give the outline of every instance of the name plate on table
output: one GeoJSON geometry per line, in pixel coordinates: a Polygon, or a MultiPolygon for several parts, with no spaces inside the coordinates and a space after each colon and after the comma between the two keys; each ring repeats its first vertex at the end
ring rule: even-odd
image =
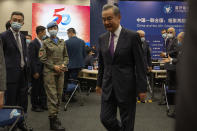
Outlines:
{"type": "Polygon", "coordinates": [[[154,66],[153,69],[156,70],[160,70],[160,66],[154,66]]]}
{"type": "Polygon", "coordinates": [[[93,70],[93,66],[88,66],[88,70],[93,70]]]}

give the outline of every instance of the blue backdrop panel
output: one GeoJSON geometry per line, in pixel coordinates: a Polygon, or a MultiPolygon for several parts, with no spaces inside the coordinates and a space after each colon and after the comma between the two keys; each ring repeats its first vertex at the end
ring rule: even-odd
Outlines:
{"type": "Polygon", "coordinates": [[[90,44],[91,46],[94,45],[98,46],[98,38],[102,33],[106,32],[106,31],[103,25],[102,20],[102,10],[103,4],[104,6],[107,2],[107,0],[91,0],[90,3],[91,7],[90,5],[90,44]]]}
{"type": "Polygon", "coordinates": [[[123,26],[129,29],[136,30],[144,30],[146,33],[146,39],[149,43],[152,50],[151,49],[152,58],[155,59],[160,58],[159,55],[163,49],[164,40],[162,39],[161,34],[161,30],[163,29],[167,29],[170,27],[174,27],[176,30],[177,35],[180,32],[184,31],[184,24],[186,20],[185,16],[186,16],[187,9],[186,2],[157,2],[149,1],[145,2],[145,1],[141,2],[133,1],[120,1],[119,4],[120,9],[122,17],[121,24],[123,26]]]}

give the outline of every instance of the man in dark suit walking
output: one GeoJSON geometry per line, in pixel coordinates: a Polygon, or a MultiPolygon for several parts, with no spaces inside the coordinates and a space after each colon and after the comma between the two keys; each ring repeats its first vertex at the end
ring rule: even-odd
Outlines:
{"type": "Polygon", "coordinates": [[[108,5],[104,5],[102,13],[103,24],[108,32],[105,33],[99,37],[99,64],[98,77],[96,91],[102,94],[101,103],[101,112],[100,117],[103,124],[108,131],[134,131],[134,124],[136,105],[136,97],[138,94],[142,101],[145,99],[146,95],[147,86],[145,69],[144,68],[144,63],[142,49],[140,42],[141,42],[138,33],[131,31],[121,27],[120,22],[121,18],[119,8],[113,5],[108,5]],[[117,107],[119,108],[121,120],[121,124],[117,119],[117,107]]]}
{"type": "Polygon", "coordinates": [[[47,109],[46,100],[46,95],[43,84],[43,64],[40,60],[38,56],[40,48],[42,47],[43,41],[43,40],[46,36],[46,28],[42,26],[37,26],[36,29],[37,36],[30,44],[28,49],[29,49],[30,66],[31,70],[32,86],[31,95],[32,111],[38,112],[42,112],[45,108],[45,110],[47,109]]]}
{"type": "Polygon", "coordinates": [[[10,25],[11,23],[11,28],[1,34],[2,44],[3,42],[3,48],[5,59],[7,79],[7,89],[5,93],[5,105],[11,105],[15,106],[18,105],[23,107],[25,112],[27,112],[27,105],[28,101],[27,94],[27,73],[26,75],[27,67],[27,50],[25,36],[22,35],[19,31],[22,26],[24,23],[24,17],[23,13],[19,12],[13,12],[11,16],[10,25]]]}

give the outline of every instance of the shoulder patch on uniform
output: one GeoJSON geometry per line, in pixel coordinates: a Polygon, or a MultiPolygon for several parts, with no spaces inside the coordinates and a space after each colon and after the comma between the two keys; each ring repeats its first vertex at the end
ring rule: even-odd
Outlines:
{"type": "Polygon", "coordinates": [[[40,57],[43,56],[43,52],[40,52],[39,55],[40,57]]]}

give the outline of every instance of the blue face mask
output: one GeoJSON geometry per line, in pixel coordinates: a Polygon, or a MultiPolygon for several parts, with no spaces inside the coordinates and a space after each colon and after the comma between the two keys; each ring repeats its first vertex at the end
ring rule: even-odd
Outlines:
{"type": "Polygon", "coordinates": [[[181,46],[183,44],[180,42],[178,42],[178,46],[181,46]]]}
{"type": "Polygon", "coordinates": [[[29,44],[31,43],[31,40],[27,39],[26,38],[26,43],[29,44]]]}
{"type": "Polygon", "coordinates": [[[11,26],[13,30],[18,31],[21,29],[22,25],[21,23],[16,22],[12,22],[11,26]]]}
{"type": "Polygon", "coordinates": [[[57,34],[57,30],[49,30],[50,37],[51,36],[56,36],[57,34]]]}
{"type": "Polygon", "coordinates": [[[42,35],[42,40],[44,40],[48,37],[45,35],[43,37],[42,35]]]}
{"type": "Polygon", "coordinates": [[[162,36],[165,40],[167,36],[167,35],[165,32],[163,35],[162,33],[162,36]]]}

